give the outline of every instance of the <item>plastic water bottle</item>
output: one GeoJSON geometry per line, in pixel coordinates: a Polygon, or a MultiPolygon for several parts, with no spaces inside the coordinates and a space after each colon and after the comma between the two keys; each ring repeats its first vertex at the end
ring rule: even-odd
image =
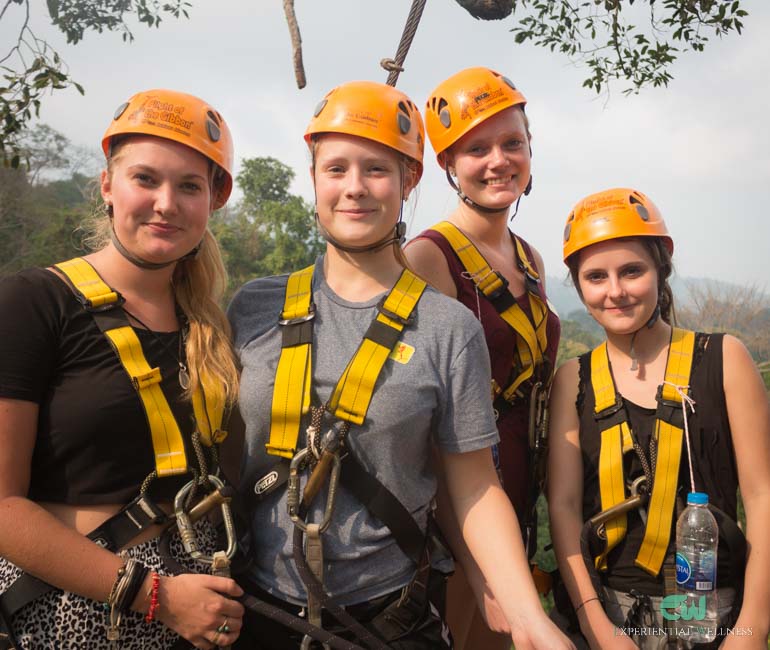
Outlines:
{"type": "Polygon", "coordinates": [[[718,535],[718,524],[708,508],[708,494],[693,492],[688,494],[686,508],[677,521],[676,532],[676,577],[679,596],[684,596],[679,609],[678,627],[689,631],[682,639],[694,643],[703,643],[713,641],[716,635],[718,620],[716,582],[718,535]]]}

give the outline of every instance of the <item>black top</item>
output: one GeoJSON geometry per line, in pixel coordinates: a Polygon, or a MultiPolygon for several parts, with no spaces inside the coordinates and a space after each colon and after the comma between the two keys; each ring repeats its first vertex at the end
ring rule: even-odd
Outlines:
{"type": "MultiPolygon", "coordinates": [[[[690,381],[690,395],[695,401],[695,411],[688,419],[693,458],[693,468],[696,490],[708,493],[710,503],[716,505],[732,519],[736,520],[738,478],[723,387],[722,334],[698,334],[695,341],[695,350],[690,381]]],[[[580,422],[580,441],[583,463],[583,515],[586,520],[601,510],[599,475],[600,432],[593,415],[595,401],[590,377],[591,353],[580,356],[580,379],[577,406],[580,422]]],[[[651,595],[663,595],[663,571],[656,578],[633,564],[644,536],[644,528],[637,510],[628,512],[628,530],[626,536],[608,555],[606,572],[601,573],[603,580],[612,588],[627,592],[632,588],[651,595]]],[[[649,443],[654,429],[655,411],[624,400],[631,430],[649,459],[649,443]]],[[[691,488],[686,443],[683,439],[678,483],[677,506],[672,522],[670,549],[674,548],[676,518],[691,488]]],[[[730,586],[735,582],[730,575],[728,552],[721,537],[718,553],[718,583],[719,587],[730,586]]],[[[627,480],[644,474],[635,451],[624,454],[624,474],[627,480]]]]}
{"type": "MultiPolygon", "coordinates": [[[[32,462],[29,498],[33,500],[82,505],[126,503],[137,495],[142,482],[155,466],[150,432],[141,401],[111,345],[62,279],[45,269],[30,269],[0,281],[0,397],[31,401],[39,405],[38,429],[32,462]]],[[[178,377],[179,332],[161,333],[135,328],[148,362],[153,367],[159,367],[163,378],[161,385],[185,439],[188,462],[195,459],[189,440],[193,425],[191,404],[183,399],[178,377]]],[[[155,480],[149,493],[158,499],[169,500],[190,476],[184,475],[155,480]]]]}

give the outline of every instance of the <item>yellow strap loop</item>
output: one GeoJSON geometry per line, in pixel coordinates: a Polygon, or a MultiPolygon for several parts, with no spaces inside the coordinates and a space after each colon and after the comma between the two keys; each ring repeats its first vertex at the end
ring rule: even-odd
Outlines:
{"type": "MultiPolygon", "coordinates": [[[[330,409],[336,417],[360,425],[365,419],[381,369],[397,343],[399,336],[425,289],[427,283],[405,269],[397,282],[386,297],[366,335],[342,374],[331,396],[330,409]]],[[[289,336],[285,333],[276,373],[273,396],[270,437],[266,447],[269,454],[292,458],[296,452],[301,418],[308,411],[310,403],[312,335],[289,336]]],[[[313,266],[290,275],[282,314],[284,327],[301,327],[312,315],[311,307],[313,266]]]]}
{"type": "MultiPolygon", "coordinates": [[[[528,298],[533,320],[530,319],[514,299],[511,305],[499,313],[501,317],[516,333],[516,354],[514,358],[514,379],[501,393],[508,402],[513,401],[521,384],[531,378],[534,373],[534,368],[543,362],[543,354],[547,347],[547,320],[548,308],[539,295],[528,290],[528,298]],[[537,328],[533,326],[532,322],[537,323],[537,328]]],[[[443,221],[431,227],[446,238],[479,291],[489,298],[501,291],[507,291],[506,285],[501,276],[491,268],[488,262],[465,234],[451,222],[443,221]]],[[[527,256],[521,241],[514,236],[517,254],[526,274],[534,281],[539,281],[539,276],[527,256]]]]}
{"type": "MultiPolygon", "coordinates": [[[[308,411],[310,406],[310,392],[312,372],[311,361],[311,342],[298,339],[288,345],[285,337],[276,371],[271,410],[271,424],[269,441],[266,446],[267,453],[290,459],[295,455],[301,419],[308,411]]],[[[312,265],[289,275],[281,320],[283,327],[299,327],[311,317],[312,279],[314,266],[312,265]]]]}
{"type": "MultiPolygon", "coordinates": [[[[659,574],[670,540],[682,447],[683,429],[656,418],[655,435],[658,449],[644,538],[635,561],[636,565],[653,575],[659,574]]],[[[626,413],[619,400],[610,368],[606,342],[594,349],[591,358],[591,378],[595,399],[595,414],[617,406],[622,420],[603,429],[599,463],[600,492],[602,511],[625,500],[625,479],[623,475],[623,454],[634,447],[626,413]]],[[[662,393],[664,401],[681,404],[681,397],[674,388],[668,386],[668,382],[684,388],[689,385],[695,336],[692,332],[673,327],[662,393]]],[[[606,555],[626,534],[627,519],[625,514],[606,523],[607,547],[595,560],[597,568],[606,569],[606,555]]]]}
{"type": "Polygon", "coordinates": [[[425,282],[405,268],[397,282],[388,295],[375,321],[393,330],[393,338],[387,342],[374,340],[367,335],[350,361],[337,384],[330,400],[330,408],[336,417],[361,425],[365,419],[381,369],[394,348],[398,335],[403,329],[426,286],[425,282]],[[396,315],[397,319],[391,318],[389,314],[396,315]]]}
{"type": "MultiPolygon", "coordinates": [[[[161,376],[160,369],[151,367],[146,359],[140,341],[131,325],[120,325],[102,331],[112,346],[138,394],[143,406],[151,434],[155,459],[156,472],[159,477],[185,473],[188,467],[182,434],[160,385],[161,376]]],[[[79,298],[88,308],[96,309],[118,304],[121,296],[104,282],[93,267],[84,258],[76,258],[54,266],[68,279],[79,298]]],[[[93,314],[101,330],[102,326],[97,314],[93,314]]],[[[222,414],[219,418],[220,427],[222,414]]]]}

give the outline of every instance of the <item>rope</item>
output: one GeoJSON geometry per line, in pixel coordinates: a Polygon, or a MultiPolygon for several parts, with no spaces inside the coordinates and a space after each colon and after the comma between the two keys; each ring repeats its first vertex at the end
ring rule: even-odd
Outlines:
{"type": "Polygon", "coordinates": [[[391,86],[395,86],[397,82],[399,74],[404,70],[403,65],[415,34],[427,0],[413,0],[412,5],[402,35],[397,51],[396,55],[394,59],[385,58],[380,61],[380,65],[389,73],[386,83],[391,86]]]}

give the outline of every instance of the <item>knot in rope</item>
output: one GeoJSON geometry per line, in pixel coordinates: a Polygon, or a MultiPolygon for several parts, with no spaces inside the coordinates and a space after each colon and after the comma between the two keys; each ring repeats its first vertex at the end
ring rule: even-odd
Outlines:
{"type": "Polygon", "coordinates": [[[380,62],[381,67],[388,72],[403,72],[404,68],[398,64],[394,59],[390,58],[382,58],[380,62]]]}

